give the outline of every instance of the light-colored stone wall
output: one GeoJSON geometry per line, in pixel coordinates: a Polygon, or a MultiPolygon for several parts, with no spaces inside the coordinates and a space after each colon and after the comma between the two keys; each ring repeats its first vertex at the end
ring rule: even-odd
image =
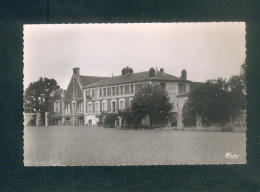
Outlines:
{"type": "Polygon", "coordinates": [[[98,120],[100,120],[95,116],[97,115],[92,114],[94,115],[87,115],[85,116],[85,120],[84,121],[85,125],[89,125],[89,120],[93,121],[92,122],[92,125],[97,125],[98,120]]]}
{"type": "Polygon", "coordinates": [[[24,113],[24,126],[26,126],[30,125],[30,120],[33,120],[35,114],[33,113],[24,113]]]}

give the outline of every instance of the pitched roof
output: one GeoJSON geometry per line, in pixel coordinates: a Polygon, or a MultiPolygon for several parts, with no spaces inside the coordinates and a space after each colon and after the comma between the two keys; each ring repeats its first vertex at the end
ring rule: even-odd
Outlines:
{"type": "Polygon", "coordinates": [[[155,77],[150,78],[149,75],[149,71],[144,71],[146,72],[140,72],[131,74],[127,74],[123,76],[116,76],[108,78],[105,78],[105,79],[95,83],[85,86],[86,87],[97,87],[111,85],[119,84],[124,83],[128,83],[144,81],[156,80],[167,81],[188,81],[181,78],[175,77],[177,76],[170,75],[166,73],[158,71],[156,72],[155,77]]]}
{"type": "Polygon", "coordinates": [[[62,98],[62,93],[61,95],[62,89],[58,89],[54,92],[53,93],[51,97],[51,101],[52,99],[53,101],[56,100],[61,100],[62,98]]]}
{"type": "Polygon", "coordinates": [[[109,78],[107,77],[90,76],[84,76],[80,75],[79,78],[79,80],[82,86],[87,86],[100,81],[109,78]]]}

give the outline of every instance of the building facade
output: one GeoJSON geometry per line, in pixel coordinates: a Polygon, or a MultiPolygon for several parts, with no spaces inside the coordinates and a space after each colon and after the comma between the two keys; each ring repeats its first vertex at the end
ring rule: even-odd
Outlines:
{"type": "MultiPolygon", "coordinates": [[[[160,84],[168,93],[170,101],[173,105],[172,112],[173,116],[168,123],[171,126],[183,127],[182,118],[182,109],[184,104],[188,98],[188,94],[192,88],[193,84],[191,81],[187,80],[187,72],[183,69],[179,77],[177,77],[164,72],[162,68],[158,71],[155,71],[152,67],[150,70],[142,72],[134,73],[132,69],[127,67],[122,70],[122,74],[119,76],[110,77],[84,76],[80,75],[80,68],[74,68],[70,82],[66,90],[59,90],[54,93],[50,108],[50,114],[53,118],[53,124],[58,125],[97,125],[101,122],[100,115],[103,114],[112,113],[116,114],[120,111],[123,111],[130,107],[134,97],[135,93],[141,90],[145,85],[153,83],[160,84]]],[[[121,118],[119,115],[116,122],[118,126],[122,124],[121,118]]],[[[141,124],[149,124],[149,120],[143,119],[141,124]]]]}
{"type": "MultiPolygon", "coordinates": [[[[136,92],[140,91],[145,85],[153,83],[160,84],[168,93],[169,98],[171,103],[173,104],[173,108],[172,112],[173,116],[168,123],[173,126],[183,127],[182,118],[182,109],[184,104],[188,98],[186,93],[189,93],[191,81],[187,81],[187,72],[183,70],[180,78],[166,73],[161,68],[159,72],[152,69],[148,71],[136,73],[135,74],[131,68],[124,68],[121,75],[109,78],[90,85],[85,86],[83,87],[84,97],[84,120],[86,125],[97,125],[101,122],[99,117],[101,113],[113,113],[117,114],[119,111],[123,111],[130,107],[134,96],[136,92]]],[[[116,124],[122,125],[122,121],[120,116],[118,116],[116,124]]],[[[149,124],[149,120],[143,119],[141,124],[149,124]]]]}
{"type": "Polygon", "coordinates": [[[75,68],[74,67],[72,76],[69,84],[67,88],[67,90],[59,90],[54,93],[52,101],[50,103],[50,116],[51,116],[53,120],[53,124],[58,125],[84,125],[84,106],[83,87],[105,79],[107,78],[105,77],[89,76],[84,76],[80,75],[80,70],[79,68],[75,68]]]}

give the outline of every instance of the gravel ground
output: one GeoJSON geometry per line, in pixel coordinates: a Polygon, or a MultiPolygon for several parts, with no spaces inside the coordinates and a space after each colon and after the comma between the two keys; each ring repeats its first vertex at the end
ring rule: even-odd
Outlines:
{"type": "Polygon", "coordinates": [[[187,131],[165,130],[126,130],[112,129],[97,127],[67,126],[53,126],[51,127],[25,127],[24,132],[24,166],[70,166],[107,165],[165,165],[188,164],[242,164],[246,163],[246,133],[218,132],[205,132],[187,131]],[[226,158],[225,153],[233,153],[230,155],[238,155],[238,158],[226,158]]]}

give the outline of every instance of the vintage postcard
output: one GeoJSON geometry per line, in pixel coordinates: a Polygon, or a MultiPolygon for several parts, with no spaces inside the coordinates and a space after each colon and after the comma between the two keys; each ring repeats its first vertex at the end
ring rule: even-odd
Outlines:
{"type": "Polygon", "coordinates": [[[196,165],[219,164],[246,164],[246,74],[245,22],[206,22],[204,23],[139,23],[117,24],[72,24],[24,25],[24,166],[111,166],[134,165],[196,165]]]}

